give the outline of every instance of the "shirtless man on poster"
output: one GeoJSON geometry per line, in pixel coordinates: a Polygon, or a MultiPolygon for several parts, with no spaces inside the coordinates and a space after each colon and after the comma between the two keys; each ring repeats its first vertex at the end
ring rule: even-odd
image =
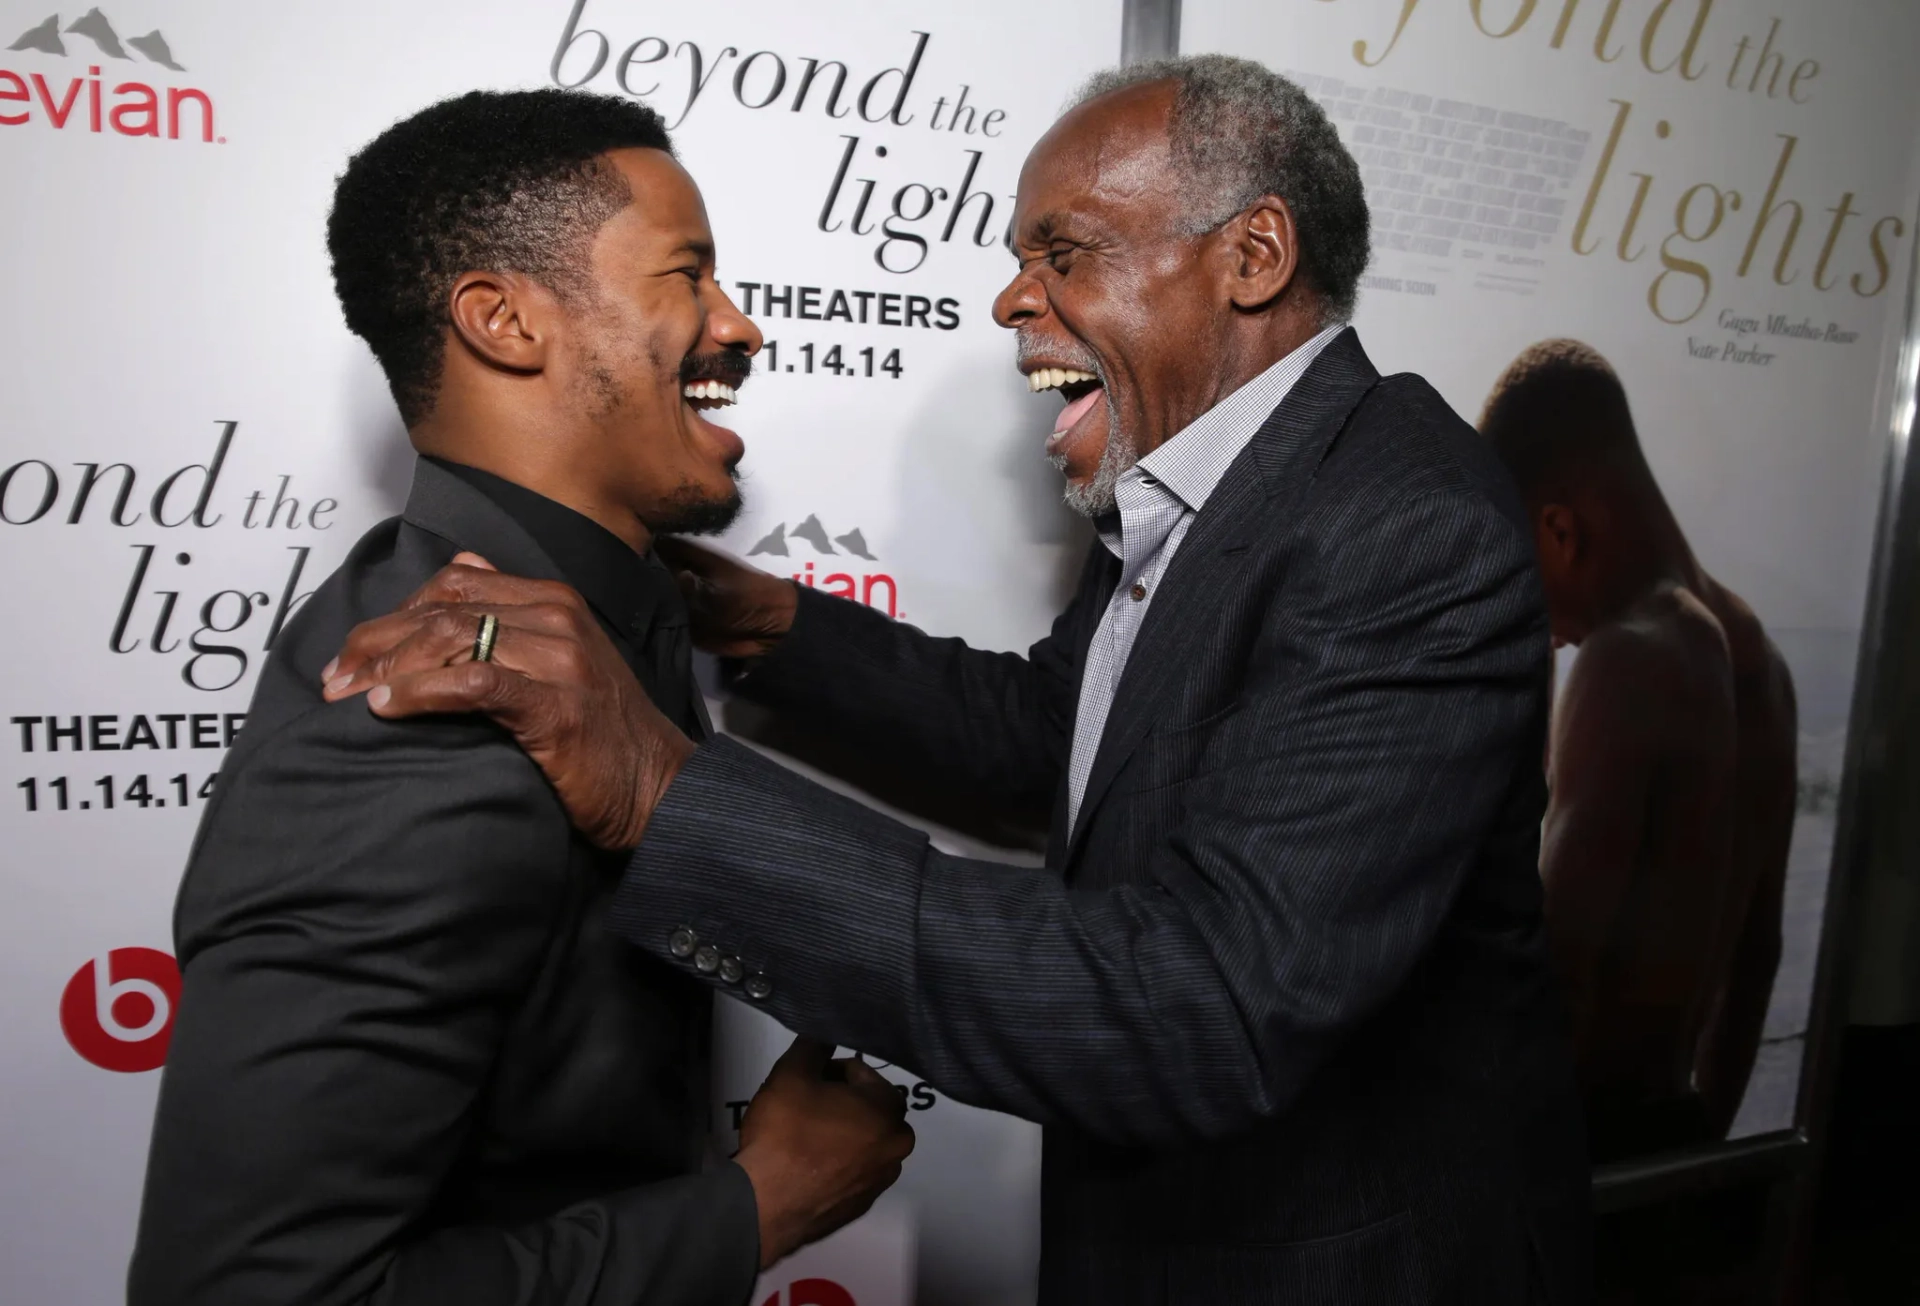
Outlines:
{"type": "Polygon", "coordinates": [[[1796,705],[1789,671],[1750,608],[1699,565],[1643,457],[1621,382],[1601,355],[1580,342],[1550,339],[1525,349],[1494,387],[1479,425],[1523,487],[1534,524],[1555,642],[1581,649],[1555,708],[1548,762],[1551,792],[1541,855],[1550,941],[1568,993],[1594,1160],[1602,1161],[1726,1137],[1754,1065],[1780,953],[1785,874],[1796,787],[1796,705]]]}

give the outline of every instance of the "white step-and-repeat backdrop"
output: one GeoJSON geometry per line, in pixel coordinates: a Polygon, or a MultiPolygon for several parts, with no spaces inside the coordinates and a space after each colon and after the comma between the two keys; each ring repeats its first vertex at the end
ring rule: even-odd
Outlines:
{"type": "MultiPolygon", "coordinates": [[[[630,0],[348,0],[295,5],[139,0],[47,11],[63,0],[0,0],[0,270],[0,541],[6,605],[0,835],[8,898],[0,935],[0,1300],[87,1306],[119,1297],[173,993],[170,902],[209,781],[238,729],[259,661],[283,621],[365,528],[398,508],[411,456],[379,373],[334,306],[321,235],[332,182],[349,153],[399,116],[472,86],[577,86],[646,98],[665,114],[711,208],[725,281],[770,342],[734,421],[749,443],[748,511],[727,541],[740,554],[940,632],[1018,649],[1044,630],[1086,543],[1038,450],[1054,409],[1027,396],[988,305],[1012,266],[1000,245],[1021,159],[1078,81],[1119,56],[1121,0],[774,3],[686,6],[630,0]]],[[[1332,112],[1365,168],[1377,234],[1357,324],[1382,369],[1423,371],[1470,418],[1511,359],[1535,340],[1576,335],[1610,359],[1625,381],[1653,470],[1702,563],[1750,604],[1786,658],[1799,698],[1798,791],[1780,964],[1763,1045],[1735,1134],[1780,1127],[1792,1112],[1885,443],[1887,388],[1915,238],[1918,11],[1895,0],[1587,0],[1186,0],[1182,48],[1244,54],[1296,75],[1332,112]]],[[[1037,1133],[901,1078],[921,1141],[904,1181],[867,1219],[770,1275],[755,1306],[991,1306],[1030,1301],[1037,1244],[1037,1133]]],[[[756,1014],[724,1007],[717,1115],[723,1134],[784,1036],[756,1014]]]]}
{"type": "MultiPolygon", "coordinates": [[[[1121,0],[1064,0],[1041,15],[1017,1],[673,4],[636,0],[331,0],[321,3],[0,0],[0,280],[12,310],[0,326],[0,541],[6,606],[0,836],[8,898],[0,925],[0,1301],[93,1306],[120,1298],[172,995],[171,900],[201,807],[275,630],[367,527],[399,509],[412,456],[376,364],[340,322],[322,240],[332,183],[351,152],[399,117],[471,87],[570,86],[643,97],[663,113],[709,204],[725,283],[766,332],[762,369],[731,420],[748,442],[748,511],[727,542],[739,552],[918,623],[996,647],[1022,647],[1043,632],[1082,544],[1039,449],[1053,409],[1029,394],[988,308],[1013,266],[1002,244],[1021,160],[1080,80],[1119,58],[1121,0]]],[[[921,1139],[907,1177],[866,1222],[780,1268],[756,1297],[796,1306],[930,1302],[1028,1302],[1037,1250],[1037,1131],[1019,1121],[959,1106],[898,1071],[921,1139]]],[[[784,1037],[749,1012],[726,1011],[718,1119],[725,1132],[784,1037]]]]}

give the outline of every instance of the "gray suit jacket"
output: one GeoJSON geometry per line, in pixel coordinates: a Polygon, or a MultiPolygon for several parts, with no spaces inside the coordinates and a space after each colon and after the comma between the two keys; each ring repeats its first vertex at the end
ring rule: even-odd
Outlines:
{"type": "Polygon", "coordinates": [[[1025,658],[933,638],[853,604],[806,591],[792,632],[739,689],[991,801],[1056,800],[1047,869],[1028,871],[940,854],[916,831],[820,789],[728,740],[703,745],[672,787],[626,873],[614,919],[643,949],[672,960],[681,927],[758,973],[763,1006],[786,1024],[911,1067],[951,1096],[1044,1122],[1042,1299],[1051,1304],[1577,1302],[1589,1292],[1587,1174],[1562,1015],[1546,969],[1537,864],[1549,652],[1546,617],[1524,516],[1508,479],[1478,438],[1419,377],[1379,378],[1349,330],[1325,350],[1227,473],[1164,577],[1121,681],[1075,829],[1064,828],[1064,781],[1081,665],[1119,564],[1096,547],[1074,601],[1025,658]]]}
{"type": "Polygon", "coordinates": [[[383,722],[359,700],[324,704],[319,673],[356,622],[389,612],[463,547],[521,575],[564,579],[529,535],[493,501],[454,475],[422,461],[404,517],[375,526],[287,626],[261,673],[244,733],[223,767],[181,886],[174,933],[185,984],[161,1089],[128,1295],[131,1306],[285,1306],[289,1303],[480,1306],[742,1306],[758,1269],[757,1213],[750,1183],[734,1164],[701,1173],[711,999],[695,982],[621,944],[604,926],[620,864],[578,838],[544,778],[504,732],[477,716],[383,722]]]}

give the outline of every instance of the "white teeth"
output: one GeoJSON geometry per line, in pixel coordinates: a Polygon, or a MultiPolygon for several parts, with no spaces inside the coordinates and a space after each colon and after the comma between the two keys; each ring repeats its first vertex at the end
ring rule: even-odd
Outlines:
{"type": "Polygon", "coordinates": [[[1037,392],[1050,389],[1057,389],[1067,384],[1097,381],[1093,374],[1075,369],[1049,368],[1039,368],[1028,374],[1030,391],[1037,392]]]}
{"type": "Polygon", "coordinates": [[[683,396],[691,400],[706,400],[726,404],[733,404],[737,399],[736,391],[731,387],[717,381],[697,381],[684,385],[683,396]]]}

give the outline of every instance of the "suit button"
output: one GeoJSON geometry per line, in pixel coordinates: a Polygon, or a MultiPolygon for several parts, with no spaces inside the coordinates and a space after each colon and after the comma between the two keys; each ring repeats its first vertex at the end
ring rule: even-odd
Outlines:
{"type": "Polygon", "coordinates": [[[748,997],[755,1001],[764,1001],[770,997],[773,991],[773,987],[769,979],[764,974],[756,973],[746,978],[744,988],[748,997]]]}
{"type": "Polygon", "coordinates": [[[720,966],[720,951],[711,944],[704,944],[699,946],[694,954],[693,962],[696,970],[703,974],[713,974],[720,966]]]}
{"type": "Polygon", "coordinates": [[[697,935],[690,927],[682,926],[675,929],[669,936],[668,947],[670,954],[677,959],[685,959],[692,955],[698,945],[697,935]]]}
{"type": "Polygon", "coordinates": [[[723,981],[730,985],[740,984],[744,976],[744,966],[740,959],[729,955],[721,958],[718,965],[718,974],[723,981]]]}

